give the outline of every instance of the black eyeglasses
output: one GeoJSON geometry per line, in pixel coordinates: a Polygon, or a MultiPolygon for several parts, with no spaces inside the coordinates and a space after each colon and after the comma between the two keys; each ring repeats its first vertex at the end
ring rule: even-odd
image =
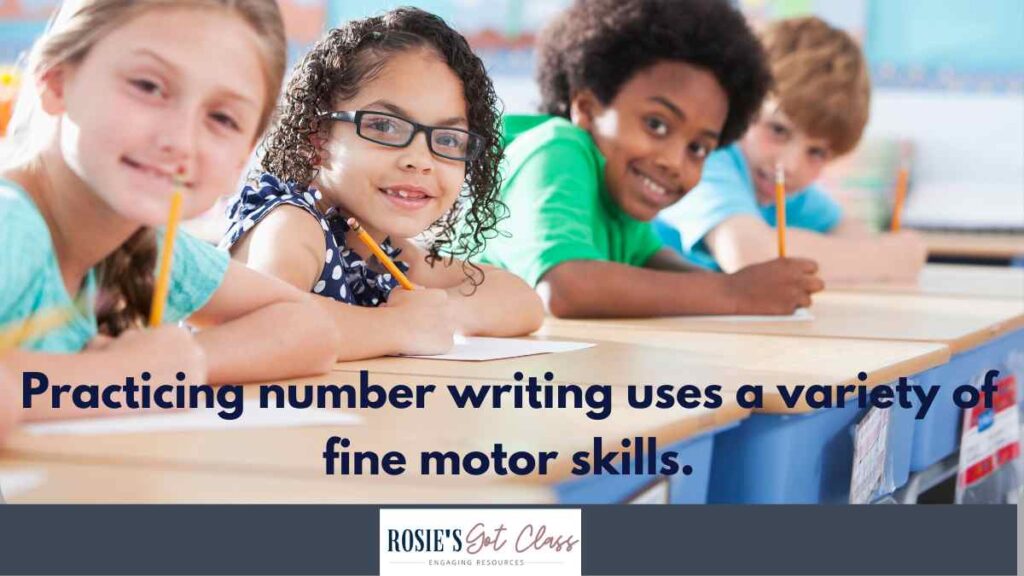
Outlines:
{"type": "Polygon", "coordinates": [[[484,138],[478,134],[454,128],[425,126],[395,115],[373,111],[359,110],[361,111],[340,111],[324,113],[321,117],[337,121],[350,122],[356,125],[357,135],[364,139],[386,146],[401,148],[406,147],[411,143],[417,133],[423,131],[427,136],[428,148],[435,155],[452,160],[469,162],[477,158],[484,148],[484,138]]]}

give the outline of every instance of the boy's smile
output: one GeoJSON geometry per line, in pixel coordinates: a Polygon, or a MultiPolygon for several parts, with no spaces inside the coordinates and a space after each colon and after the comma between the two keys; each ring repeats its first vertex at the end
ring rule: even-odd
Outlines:
{"type": "Polygon", "coordinates": [[[646,201],[653,206],[663,208],[674,202],[686,192],[669,179],[658,175],[657,170],[645,169],[637,163],[630,163],[627,167],[627,172],[635,181],[631,183],[631,187],[640,188],[646,201]]]}
{"type": "Polygon", "coordinates": [[[776,103],[770,101],[765,104],[761,114],[741,140],[740,146],[748,163],[751,177],[759,204],[766,205],[775,203],[775,165],[782,164],[785,174],[786,193],[790,194],[804,189],[816,180],[832,156],[831,148],[827,139],[811,137],[797,127],[778,107],[776,103]]]}
{"type": "Polygon", "coordinates": [[[704,159],[716,146],[728,112],[728,103],[724,91],[710,72],[681,62],[660,62],[641,71],[624,84],[610,104],[602,104],[589,90],[573,98],[572,121],[589,132],[606,160],[605,179],[610,194],[627,214],[641,221],[650,221],[662,210],[676,202],[699,182],[704,159]]]}

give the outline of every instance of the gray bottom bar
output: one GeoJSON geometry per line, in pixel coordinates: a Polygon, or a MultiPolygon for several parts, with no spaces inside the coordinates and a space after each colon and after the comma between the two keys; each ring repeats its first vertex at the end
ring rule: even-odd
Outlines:
{"type": "MultiPolygon", "coordinates": [[[[1016,506],[995,506],[583,506],[583,572],[589,574],[1016,574],[1016,506]]],[[[376,506],[54,506],[0,505],[0,574],[377,574],[378,565],[378,510],[376,506]]]]}

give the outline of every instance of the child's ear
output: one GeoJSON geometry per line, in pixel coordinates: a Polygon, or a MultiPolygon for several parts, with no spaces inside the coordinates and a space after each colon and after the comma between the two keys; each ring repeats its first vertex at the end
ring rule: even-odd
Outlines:
{"type": "Polygon", "coordinates": [[[322,165],[324,147],[328,141],[328,138],[322,135],[318,132],[315,132],[309,135],[309,140],[315,150],[314,165],[318,167],[322,165]]]}
{"type": "Polygon", "coordinates": [[[64,94],[65,90],[65,80],[66,76],[65,67],[59,65],[50,68],[38,75],[36,79],[36,85],[43,111],[52,116],[63,114],[66,110],[64,94]]]}
{"type": "Polygon", "coordinates": [[[570,105],[570,119],[572,123],[588,131],[592,129],[595,117],[597,116],[600,103],[594,94],[589,90],[583,90],[573,96],[570,105]]]}

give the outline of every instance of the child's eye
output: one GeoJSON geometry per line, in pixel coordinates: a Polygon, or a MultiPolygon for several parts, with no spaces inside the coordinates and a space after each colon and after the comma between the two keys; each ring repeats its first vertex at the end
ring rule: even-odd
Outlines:
{"type": "Polygon", "coordinates": [[[210,118],[214,120],[215,122],[232,130],[236,131],[240,131],[240,127],[233,117],[228,114],[221,112],[215,112],[210,114],[210,118]]]}
{"type": "Polygon", "coordinates": [[[816,147],[809,150],[809,156],[814,160],[819,162],[823,162],[827,160],[829,156],[829,152],[827,150],[820,148],[816,147]]]}
{"type": "Polygon", "coordinates": [[[458,133],[450,132],[435,132],[434,139],[434,144],[446,152],[456,152],[461,153],[466,151],[468,138],[458,133]]]}
{"type": "Polygon", "coordinates": [[[377,117],[367,120],[365,123],[365,127],[375,132],[382,134],[393,134],[398,130],[396,121],[387,118],[377,117]]]}
{"type": "Polygon", "coordinates": [[[710,147],[703,143],[691,143],[688,148],[689,148],[691,155],[699,159],[705,159],[711,151],[711,147],[710,147]]]}
{"type": "Polygon", "coordinates": [[[787,138],[790,133],[789,129],[785,126],[781,124],[775,123],[770,123],[769,127],[773,135],[779,138],[787,138]]]}
{"type": "Polygon", "coordinates": [[[668,124],[663,120],[655,116],[649,116],[644,118],[645,125],[649,131],[658,136],[665,136],[668,132],[668,124]]]}
{"type": "Polygon", "coordinates": [[[139,78],[129,80],[129,83],[135,88],[141,92],[148,94],[164,95],[164,91],[158,83],[151,80],[139,78]]]}

